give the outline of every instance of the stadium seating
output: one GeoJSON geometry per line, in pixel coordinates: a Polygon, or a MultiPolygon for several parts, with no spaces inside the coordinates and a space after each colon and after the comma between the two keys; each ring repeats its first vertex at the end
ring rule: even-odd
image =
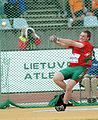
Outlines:
{"type": "Polygon", "coordinates": [[[28,27],[28,25],[26,19],[22,18],[14,18],[13,27],[15,29],[20,29],[28,27]]]}
{"type": "Polygon", "coordinates": [[[86,16],[84,19],[84,27],[97,27],[98,25],[98,21],[96,16],[86,16]]]}
{"type": "Polygon", "coordinates": [[[0,29],[11,29],[11,27],[9,19],[0,19],[0,29]],[[2,25],[3,22],[7,23],[5,24],[7,25],[2,25]]]}
{"type": "Polygon", "coordinates": [[[67,25],[66,22],[68,21],[64,18],[60,18],[59,19],[58,14],[60,11],[58,7],[57,2],[56,0],[37,0],[36,2],[32,1],[30,1],[26,0],[28,1],[26,3],[28,7],[25,14],[22,17],[26,19],[28,24],[29,24],[29,26],[35,29],[41,29],[41,30],[45,28],[60,28],[64,27],[64,29],[67,25]]]}

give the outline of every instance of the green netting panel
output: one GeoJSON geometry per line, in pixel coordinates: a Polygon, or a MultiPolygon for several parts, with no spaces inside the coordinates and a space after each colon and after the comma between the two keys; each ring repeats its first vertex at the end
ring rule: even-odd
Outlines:
{"type": "MultiPolygon", "coordinates": [[[[56,101],[52,98],[63,90],[54,84],[52,80],[51,80],[55,72],[67,66],[67,62],[69,62],[69,57],[71,54],[71,49],[66,50],[53,44],[49,41],[49,37],[53,34],[59,37],[72,39],[75,40],[79,38],[79,34],[84,30],[90,30],[92,33],[91,43],[93,44],[95,48],[96,57],[98,60],[98,19],[97,21],[98,13],[98,8],[94,9],[93,4],[90,0],[84,0],[81,4],[78,13],[74,11],[72,15],[71,8],[71,4],[69,4],[70,0],[1,0],[0,3],[0,108],[4,108],[14,106],[22,108],[43,107],[47,107],[52,106],[48,103],[50,103],[52,99],[56,101]],[[85,4],[85,10],[82,10],[81,5],[85,4]],[[84,14],[84,17],[80,17],[84,14]],[[93,16],[92,14],[93,11],[93,16]]],[[[72,95],[72,101],[76,105],[98,105],[98,101],[94,102],[92,98],[88,100],[85,93],[85,88],[78,85],[74,89],[72,95]]],[[[98,90],[96,95],[98,98],[98,90]]]]}

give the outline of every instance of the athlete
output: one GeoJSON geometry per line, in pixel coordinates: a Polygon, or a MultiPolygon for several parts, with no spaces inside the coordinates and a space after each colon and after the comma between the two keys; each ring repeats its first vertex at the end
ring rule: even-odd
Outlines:
{"type": "Polygon", "coordinates": [[[75,40],[59,38],[54,35],[53,34],[50,38],[50,41],[61,46],[65,48],[72,48],[72,56],[70,58],[70,62],[68,67],[63,69],[58,72],[54,74],[53,80],[58,86],[64,90],[65,94],[61,95],[61,96],[58,101],[56,105],[55,104],[55,109],[58,111],[64,111],[66,108],[66,106],[71,97],[73,87],[78,83],[80,78],[79,79],[79,75],[85,71],[86,71],[86,69],[92,65],[92,57],[93,45],[89,42],[91,37],[91,32],[87,30],[82,32],[81,33],[79,39],[80,40],[75,40]],[[66,83],[63,81],[66,80],[69,79],[69,83],[68,81],[67,86],[66,83]]]}

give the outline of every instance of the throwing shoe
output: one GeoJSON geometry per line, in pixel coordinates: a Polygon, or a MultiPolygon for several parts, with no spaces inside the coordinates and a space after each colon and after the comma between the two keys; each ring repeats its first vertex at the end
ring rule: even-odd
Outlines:
{"type": "Polygon", "coordinates": [[[56,111],[60,112],[61,111],[65,111],[66,107],[66,104],[63,103],[63,98],[65,93],[64,93],[60,95],[58,100],[56,104],[55,103],[55,107],[56,111]]]}

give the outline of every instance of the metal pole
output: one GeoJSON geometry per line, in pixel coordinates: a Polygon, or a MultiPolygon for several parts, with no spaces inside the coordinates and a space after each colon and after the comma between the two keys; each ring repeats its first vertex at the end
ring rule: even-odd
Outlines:
{"type": "Polygon", "coordinates": [[[81,91],[82,93],[81,87],[81,83],[79,81],[80,93],[80,103],[82,103],[82,99],[81,101],[82,97],[82,95],[81,91]]]}

